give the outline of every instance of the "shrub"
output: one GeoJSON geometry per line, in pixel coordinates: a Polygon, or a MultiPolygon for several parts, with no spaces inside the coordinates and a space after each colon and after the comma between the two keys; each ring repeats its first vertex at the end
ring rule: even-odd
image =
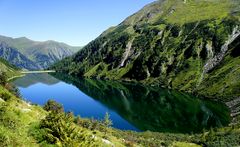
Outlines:
{"type": "Polygon", "coordinates": [[[6,92],[2,92],[4,93],[0,93],[0,98],[1,98],[5,101],[7,101],[11,100],[12,96],[8,93],[6,92]]]}
{"type": "Polygon", "coordinates": [[[82,127],[93,131],[97,130],[101,132],[102,132],[106,133],[104,134],[109,133],[108,130],[109,126],[110,128],[112,124],[112,121],[110,119],[110,115],[107,113],[106,112],[104,119],[100,121],[98,120],[92,119],[94,118],[90,119],[83,119],[79,117],[81,116],[76,117],[75,122],[77,125],[82,127]]]}
{"type": "Polygon", "coordinates": [[[15,113],[9,106],[10,105],[5,104],[7,105],[0,105],[0,124],[10,129],[15,129],[19,126],[21,125],[18,117],[15,113]]]}
{"type": "Polygon", "coordinates": [[[43,120],[41,121],[40,126],[41,129],[45,130],[44,138],[48,143],[55,144],[59,146],[95,146],[98,144],[92,135],[91,135],[85,130],[81,128],[76,126],[73,121],[74,121],[73,117],[71,115],[63,113],[56,113],[55,111],[51,111],[47,117],[43,120]]]}
{"type": "Polygon", "coordinates": [[[8,82],[5,86],[6,89],[11,93],[17,97],[19,97],[20,99],[21,95],[21,94],[18,88],[19,87],[17,87],[14,85],[9,83],[8,82]]]}
{"type": "Polygon", "coordinates": [[[99,131],[103,130],[104,126],[103,123],[97,120],[93,119],[83,119],[78,116],[75,120],[75,122],[77,125],[82,127],[93,131],[95,130],[99,130],[99,131]]]}
{"type": "Polygon", "coordinates": [[[0,146],[9,146],[10,142],[10,140],[8,136],[7,136],[5,131],[4,133],[1,129],[0,131],[0,146]]]}
{"type": "Polygon", "coordinates": [[[61,113],[64,112],[63,106],[55,101],[54,100],[50,100],[44,105],[43,109],[47,111],[52,111],[57,113],[61,113]]]}
{"type": "Polygon", "coordinates": [[[0,85],[5,85],[7,82],[7,76],[5,72],[1,72],[0,70],[0,85]]]}

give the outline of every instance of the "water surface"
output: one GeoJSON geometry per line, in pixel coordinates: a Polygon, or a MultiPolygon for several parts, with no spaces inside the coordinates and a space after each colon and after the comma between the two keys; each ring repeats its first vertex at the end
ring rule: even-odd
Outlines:
{"type": "Polygon", "coordinates": [[[208,129],[211,127],[219,127],[227,125],[230,120],[229,110],[223,105],[219,103],[203,100],[187,94],[157,87],[153,87],[143,86],[139,84],[126,83],[113,81],[109,81],[85,79],[80,79],[69,76],[58,74],[49,75],[49,74],[44,73],[42,74],[28,74],[24,77],[17,79],[13,83],[18,86],[23,97],[29,101],[43,106],[49,99],[53,99],[60,103],[64,106],[65,111],[71,111],[76,115],[87,118],[103,119],[106,112],[108,112],[113,123],[113,127],[124,130],[144,131],[148,130],[152,131],[182,133],[201,132],[203,128],[208,129]]]}

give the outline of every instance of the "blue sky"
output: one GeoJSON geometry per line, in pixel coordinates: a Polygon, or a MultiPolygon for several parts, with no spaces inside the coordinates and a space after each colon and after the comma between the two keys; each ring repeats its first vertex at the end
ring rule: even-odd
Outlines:
{"type": "Polygon", "coordinates": [[[125,18],[139,10],[144,6],[149,3],[150,3],[156,0],[0,0],[0,35],[3,35],[11,37],[22,37],[24,36],[36,41],[54,40],[67,43],[71,45],[76,45],[80,46],[85,45],[92,40],[99,36],[103,31],[112,26],[114,26],[122,22],[125,18]]]}

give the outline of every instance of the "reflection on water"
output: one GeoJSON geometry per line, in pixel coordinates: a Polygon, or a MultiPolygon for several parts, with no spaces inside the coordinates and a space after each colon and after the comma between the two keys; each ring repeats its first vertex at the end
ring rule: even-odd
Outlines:
{"type": "Polygon", "coordinates": [[[14,84],[18,85],[17,86],[26,88],[30,86],[38,83],[42,83],[48,85],[54,85],[58,83],[59,82],[60,82],[59,80],[48,74],[27,74],[27,75],[18,79],[14,81],[14,84]]]}
{"type": "MultiPolygon", "coordinates": [[[[60,84],[48,85],[48,86],[56,88],[60,95],[51,94],[51,92],[46,92],[41,94],[42,98],[46,95],[55,99],[63,104],[66,110],[72,110],[76,115],[79,114],[84,117],[104,118],[103,117],[106,111],[109,111],[115,127],[121,129],[141,130],[143,131],[147,130],[163,132],[177,132],[184,133],[199,132],[203,130],[203,128],[218,127],[226,125],[229,123],[230,119],[229,113],[227,109],[224,105],[214,102],[198,99],[195,97],[182,93],[166,89],[143,86],[139,84],[125,83],[114,81],[109,81],[85,79],[81,79],[59,74],[52,74],[57,79],[59,79],[60,84]],[[54,97],[60,97],[64,95],[66,98],[58,99],[54,97]],[[66,85],[70,86],[67,89],[66,85]],[[83,107],[89,107],[87,109],[83,107]]],[[[24,93],[29,97],[37,96],[33,94],[33,90],[30,85],[29,88],[19,89],[24,93]]],[[[27,99],[39,104],[48,101],[46,99],[35,101],[32,99],[27,99]]],[[[44,90],[44,86],[38,86],[39,91],[44,90]]],[[[19,80],[22,80],[20,83],[24,82],[21,78],[15,82],[18,86],[19,80]]],[[[29,77],[25,77],[26,81],[30,80],[29,77]]],[[[42,82],[40,78],[38,82],[42,82]]]]}

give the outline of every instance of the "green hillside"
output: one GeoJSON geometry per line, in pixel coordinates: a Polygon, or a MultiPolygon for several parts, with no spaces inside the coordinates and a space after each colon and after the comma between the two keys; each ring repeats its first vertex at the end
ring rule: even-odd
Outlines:
{"type": "Polygon", "coordinates": [[[1,58],[0,59],[0,74],[4,74],[2,73],[6,74],[6,77],[9,78],[16,76],[18,76],[20,73],[18,68],[10,64],[5,60],[1,58]]]}
{"type": "Polygon", "coordinates": [[[116,27],[110,28],[72,57],[64,59],[64,60],[55,64],[52,68],[64,73],[93,78],[134,81],[139,81],[146,84],[157,85],[189,92],[206,97],[226,101],[236,98],[240,96],[240,79],[239,75],[240,53],[239,49],[240,35],[240,12],[239,1],[235,0],[159,0],[148,5],[138,12],[129,17],[116,27]]]}

